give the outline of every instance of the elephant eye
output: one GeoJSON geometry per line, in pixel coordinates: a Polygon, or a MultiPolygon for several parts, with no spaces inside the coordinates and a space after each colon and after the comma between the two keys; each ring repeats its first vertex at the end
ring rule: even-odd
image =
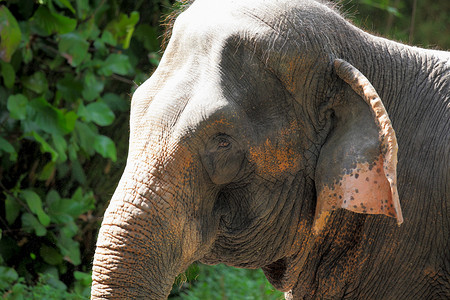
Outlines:
{"type": "Polygon", "coordinates": [[[207,141],[204,150],[199,153],[201,157],[202,164],[205,168],[212,182],[219,185],[231,183],[241,170],[245,155],[240,143],[231,136],[224,133],[218,133],[207,141]]]}
{"type": "Polygon", "coordinates": [[[222,148],[222,149],[230,147],[231,143],[226,139],[224,138],[220,138],[218,142],[217,148],[222,148]]]}

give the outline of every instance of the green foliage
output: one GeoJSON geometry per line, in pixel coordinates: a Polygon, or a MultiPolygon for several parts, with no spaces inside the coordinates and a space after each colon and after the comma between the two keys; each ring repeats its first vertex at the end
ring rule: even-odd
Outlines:
{"type": "Polygon", "coordinates": [[[5,273],[0,266],[0,291],[5,288],[1,283],[9,282],[10,284],[14,283],[7,292],[3,295],[3,299],[12,300],[39,299],[58,300],[62,299],[77,300],[90,299],[90,273],[75,272],[75,277],[77,280],[73,292],[68,292],[66,285],[57,279],[52,272],[40,276],[36,285],[32,286],[27,286],[22,278],[18,278],[18,276],[13,269],[9,268],[5,273]]]}
{"type": "Polygon", "coordinates": [[[284,299],[283,293],[276,290],[270,285],[261,270],[251,270],[228,267],[224,265],[208,266],[195,264],[194,269],[190,268],[187,273],[187,283],[175,285],[175,290],[179,290],[177,296],[172,296],[171,299],[188,300],[215,299],[228,299],[269,300],[284,299]]]}
{"type": "MultiPolygon", "coordinates": [[[[117,142],[110,137],[108,127],[119,126],[126,133],[127,129],[117,117],[129,111],[129,98],[136,86],[148,77],[148,73],[159,61],[159,29],[152,24],[140,24],[139,3],[134,7],[126,3],[95,0],[46,0],[40,1],[11,0],[0,2],[0,295],[7,299],[87,299],[90,292],[90,270],[95,239],[85,237],[95,235],[106,201],[99,202],[100,197],[110,198],[111,192],[104,195],[103,189],[95,184],[98,177],[107,176],[113,162],[120,161],[123,165],[124,158],[118,157],[117,142]],[[88,169],[97,160],[101,168],[88,169]],[[140,33],[138,40],[132,35],[136,32],[140,33]]],[[[107,182],[108,186],[113,189],[115,183],[107,182]]],[[[114,169],[121,173],[120,166],[114,169]]]]}
{"type": "Polygon", "coordinates": [[[400,0],[346,0],[342,1],[332,0],[342,4],[346,12],[353,16],[351,18],[358,26],[377,33],[383,36],[409,44],[430,48],[437,48],[442,50],[446,50],[450,49],[450,1],[446,0],[424,1],[400,0]]]}
{"type": "Polygon", "coordinates": [[[21,38],[21,32],[18,23],[7,7],[1,5],[0,10],[0,39],[2,42],[0,45],[0,57],[3,61],[8,62],[10,61],[12,55],[15,51],[19,45],[21,38]]]}

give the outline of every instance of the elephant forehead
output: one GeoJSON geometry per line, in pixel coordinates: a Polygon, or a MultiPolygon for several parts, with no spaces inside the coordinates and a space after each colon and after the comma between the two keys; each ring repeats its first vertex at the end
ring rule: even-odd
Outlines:
{"type": "Polygon", "coordinates": [[[245,1],[197,0],[184,12],[176,20],[171,40],[166,51],[166,59],[173,64],[180,65],[180,62],[195,61],[195,68],[216,68],[220,71],[228,71],[230,67],[223,64],[223,59],[228,56],[237,57],[242,67],[252,69],[255,63],[263,64],[264,70],[276,74],[287,90],[293,94],[308,80],[309,73],[305,71],[309,63],[319,58],[326,63],[329,59],[328,55],[324,49],[328,47],[327,43],[322,43],[320,37],[324,28],[333,28],[329,23],[332,10],[314,1],[289,1],[285,0],[277,1],[245,1]],[[245,51],[238,53],[238,49],[245,48],[245,51]],[[318,51],[304,51],[313,49],[318,51]],[[246,51],[247,55],[243,56],[246,51]]]}
{"type": "Polygon", "coordinates": [[[275,31],[277,31],[280,23],[285,23],[286,16],[284,16],[289,9],[272,1],[241,1],[197,0],[184,12],[178,17],[175,23],[171,39],[167,51],[172,45],[176,49],[186,51],[185,54],[192,50],[203,50],[209,53],[227,49],[224,45],[231,37],[232,42],[240,42],[247,39],[254,41],[261,39],[264,40],[275,31]],[[274,17],[274,15],[283,16],[282,19],[274,17]]]}
{"type": "MultiPolygon", "coordinates": [[[[235,32],[241,33],[258,28],[262,30],[268,29],[281,35],[288,37],[299,37],[304,33],[300,32],[296,32],[296,29],[305,28],[319,31],[323,28],[330,25],[325,24],[330,17],[330,12],[334,12],[334,10],[321,3],[311,0],[248,0],[244,1],[240,0],[196,0],[190,7],[177,18],[175,25],[175,30],[180,30],[184,33],[192,33],[198,36],[204,34],[208,35],[212,33],[218,37],[221,33],[227,34],[235,32]]],[[[256,35],[251,38],[259,38],[256,35]]]]}
{"type": "Polygon", "coordinates": [[[191,6],[188,11],[200,24],[220,22],[223,19],[238,18],[251,15],[258,17],[260,19],[264,19],[269,15],[274,19],[280,20],[280,17],[285,16],[287,12],[296,9],[310,10],[313,7],[321,6],[317,2],[310,0],[298,0],[294,1],[290,0],[244,0],[196,0],[191,6]]]}

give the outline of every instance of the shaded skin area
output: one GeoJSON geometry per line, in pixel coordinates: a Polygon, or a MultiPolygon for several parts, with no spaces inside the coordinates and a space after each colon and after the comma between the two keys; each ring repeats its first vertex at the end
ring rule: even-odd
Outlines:
{"type": "Polygon", "coordinates": [[[290,299],[437,299],[450,297],[449,256],[449,222],[450,66],[448,53],[413,48],[369,35],[350,24],[331,8],[314,1],[241,1],[197,0],[177,19],[168,45],[158,69],[133,95],[130,119],[130,149],[126,168],[105,215],[99,235],[93,266],[92,298],[133,298],[164,299],[169,294],[174,277],[195,261],[246,268],[262,268],[270,282],[290,299]],[[341,60],[366,77],[368,84],[355,86],[336,72],[336,63],[341,60]],[[376,92],[387,111],[372,107],[365,97],[369,88],[376,92]],[[397,142],[387,134],[393,127],[398,140],[398,166],[395,158],[397,142]],[[397,166],[397,183],[393,186],[397,166]],[[403,212],[404,224],[399,224],[403,212]]]}

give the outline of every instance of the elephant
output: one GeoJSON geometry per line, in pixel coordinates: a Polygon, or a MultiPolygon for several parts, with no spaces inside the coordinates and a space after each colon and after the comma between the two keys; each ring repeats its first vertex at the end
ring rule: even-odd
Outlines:
{"type": "Polygon", "coordinates": [[[131,99],[129,152],[125,169],[103,218],[94,255],[91,299],[167,299],[175,277],[196,261],[208,264],[223,263],[237,268],[262,269],[269,282],[289,299],[450,299],[450,202],[450,52],[417,48],[366,33],[349,22],[329,3],[310,0],[196,0],[186,5],[175,20],[168,43],[159,65],[150,78],[137,88],[131,99]]]}

